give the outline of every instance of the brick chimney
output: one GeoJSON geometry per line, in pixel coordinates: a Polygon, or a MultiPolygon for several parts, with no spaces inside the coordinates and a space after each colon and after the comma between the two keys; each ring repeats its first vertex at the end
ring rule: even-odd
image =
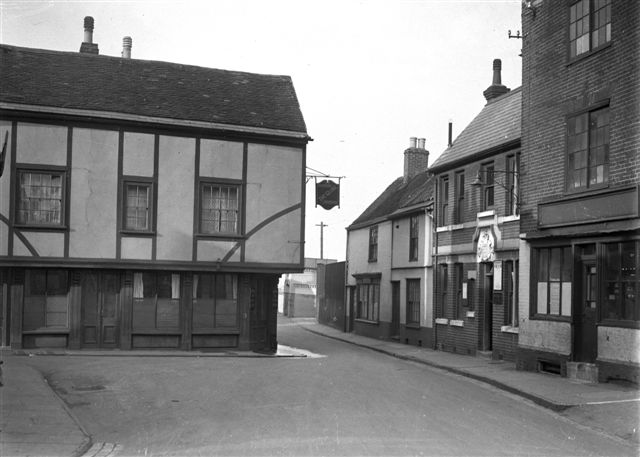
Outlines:
{"type": "Polygon", "coordinates": [[[81,45],[80,50],[81,53],[95,54],[99,54],[98,45],[93,43],[93,39],[94,19],[90,16],[86,16],[84,19],[84,39],[81,45]]]}
{"type": "Polygon", "coordinates": [[[488,102],[493,99],[510,91],[510,89],[505,86],[501,84],[501,59],[493,59],[493,78],[492,85],[487,88],[483,93],[487,101],[488,102]]]}
{"type": "Polygon", "coordinates": [[[428,161],[429,151],[425,149],[425,138],[420,138],[410,137],[410,146],[404,152],[404,173],[403,177],[405,183],[418,174],[428,170],[428,161]]]}

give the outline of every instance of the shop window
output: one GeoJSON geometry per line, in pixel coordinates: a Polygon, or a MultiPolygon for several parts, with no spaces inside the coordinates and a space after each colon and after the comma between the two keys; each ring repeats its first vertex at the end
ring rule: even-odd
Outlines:
{"type": "Polygon", "coordinates": [[[417,261],[419,256],[419,219],[417,215],[410,216],[410,223],[409,246],[409,261],[417,261]]]}
{"type": "Polygon", "coordinates": [[[378,253],[378,226],[372,226],[369,230],[369,234],[368,257],[368,262],[376,262],[378,253]]]}
{"type": "Polygon", "coordinates": [[[640,251],[640,241],[628,241],[628,242],[604,244],[604,297],[601,313],[602,320],[628,321],[640,321],[640,301],[638,296],[640,292],[640,281],[639,277],[640,267],[639,261],[640,251]]]}
{"type": "Polygon", "coordinates": [[[200,186],[200,201],[199,228],[201,234],[238,234],[240,230],[240,185],[223,184],[208,182],[202,182],[200,186]]]}
{"type": "Polygon", "coordinates": [[[128,230],[142,232],[147,232],[152,230],[152,222],[153,200],[152,191],[153,187],[151,182],[129,182],[124,182],[123,217],[123,229],[128,230]]]}
{"type": "Polygon", "coordinates": [[[69,273],[64,270],[27,270],[25,276],[25,284],[23,316],[23,327],[25,331],[43,329],[68,328],[68,307],[69,273]]]}
{"type": "Polygon", "coordinates": [[[357,297],[356,318],[376,322],[378,321],[379,311],[380,283],[379,278],[365,278],[357,280],[357,297]]]}
{"type": "Polygon", "coordinates": [[[608,181],[609,165],[609,107],[600,109],[568,118],[567,143],[567,190],[584,190],[605,185],[608,181]]]}
{"type": "Polygon", "coordinates": [[[17,190],[16,223],[20,225],[33,226],[62,226],[64,219],[65,185],[65,171],[47,171],[17,170],[17,190]]]}
{"type": "Polygon", "coordinates": [[[408,325],[420,325],[420,279],[407,279],[406,282],[407,291],[406,292],[407,296],[406,315],[406,321],[408,325]]]}
{"type": "Polygon", "coordinates": [[[180,290],[180,275],[161,272],[134,272],[133,277],[133,330],[171,329],[175,330],[179,328],[180,290]]]}
{"type": "Polygon", "coordinates": [[[518,321],[519,308],[518,303],[518,273],[519,262],[517,261],[508,260],[504,262],[503,270],[504,280],[504,324],[513,327],[518,327],[518,321]]]}
{"type": "Polygon", "coordinates": [[[237,276],[228,274],[195,274],[193,280],[193,330],[200,330],[222,328],[238,328],[238,322],[237,276]]]}
{"type": "Polygon", "coordinates": [[[570,48],[570,56],[573,58],[598,48],[611,41],[611,0],[580,0],[570,6],[569,40],[570,48]]]}
{"type": "Polygon", "coordinates": [[[572,276],[573,259],[570,247],[555,247],[553,248],[542,248],[537,250],[537,266],[535,282],[536,304],[535,312],[537,315],[560,316],[571,316],[572,276]]]}

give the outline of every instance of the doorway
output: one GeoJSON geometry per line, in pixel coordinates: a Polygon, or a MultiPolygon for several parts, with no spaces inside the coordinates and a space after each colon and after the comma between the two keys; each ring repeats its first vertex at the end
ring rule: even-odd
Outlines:
{"type": "Polygon", "coordinates": [[[492,351],[493,309],[493,292],[494,282],[493,263],[482,263],[483,280],[482,289],[483,289],[482,314],[482,328],[480,335],[479,349],[482,351],[492,351]]]}
{"type": "Polygon", "coordinates": [[[97,348],[116,348],[118,344],[119,324],[119,302],[120,282],[119,274],[115,272],[107,272],[90,271],[81,273],[81,308],[82,346],[97,348]]]}
{"type": "Polygon", "coordinates": [[[399,339],[400,319],[400,281],[392,281],[392,316],[390,332],[390,337],[394,339],[399,339]]]}
{"type": "Polygon", "coordinates": [[[591,363],[595,362],[597,355],[597,329],[596,325],[597,307],[597,266],[595,260],[583,260],[581,263],[581,282],[578,288],[578,295],[574,312],[574,345],[575,361],[591,363]]]}

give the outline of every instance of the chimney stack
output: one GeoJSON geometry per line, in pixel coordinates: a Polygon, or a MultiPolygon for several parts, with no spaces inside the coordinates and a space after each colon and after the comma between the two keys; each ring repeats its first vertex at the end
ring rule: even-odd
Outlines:
{"type": "Polygon", "coordinates": [[[483,93],[487,101],[488,102],[493,99],[510,91],[510,89],[505,86],[501,83],[501,59],[494,59],[493,64],[493,76],[492,85],[487,88],[483,93]]]}
{"type": "Polygon", "coordinates": [[[416,175],[425,171],[428,169],[428,160],[429,152],[425,148],[425,138],[410,137],[410,147],[404,151],[404,171],[403,180],[405,184],[416,175]]]}
{"type": "Polygon", "coordinates": [[[448,126],[448,147],[451,147],[452,145],[452,121],[449,121],[448,126]]]}
{"type": "Polygon", "coordinates": [[[86,16],[84,19],[84,39],[81,45],[80,49],[80,53],[99,54],[98,45],[93,42],[94,19],[90,16],[86,16]]]}
{"type": "Polygon", "coordinates": [[[126,59],[130,59],[131,58],[132,38],[126,35],[123,39],[123,44],[122,57],[126,59]]]}

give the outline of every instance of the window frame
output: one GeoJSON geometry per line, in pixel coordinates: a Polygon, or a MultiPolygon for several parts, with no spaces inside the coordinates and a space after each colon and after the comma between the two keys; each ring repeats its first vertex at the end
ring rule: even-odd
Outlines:
{"type": "Polygon", "coordinates": [[[465,188],[465,175],[464,170],[455,172],[455,196],[454,221],[455,224],[459,224],[464,222],[464,210],[465,188]]]}
{"type": "Polygon", "coordinates": [[[445,317],[446,313],[448,285],[448,263],[440,263],[438,267],[438,295],[440,315],[439,317],[445,317]]]}
{"type": "MultiPolygon", "coordinates": [[[[198,180],[197,211],[197,236],[205,238],[237,238],[243,236],[244,226],[243,182],[239,180],[212,178],[201,178],[198,180]],[[236,227],[235,231],[213,231],[211,232],[203,230],[203,191],[206,186],[216,186],[220,188],[235,188],[237,197],[236,219],[235,223],[236,227]]],[[[217,212],[229,211],[218,208],[217,212]]],[[[218,224],[223,220],[220,217],[218,224]]]]}
{"type": "Polygon", "coordinates": [[[378,250],[378,224],[373,226],[369,227],[368,245],[368,262],[372,263],[373,262],[377,262],[378,250]]]}
{"type": "MultiPolygon", "coordinates": [[[[610,142],[611,112],[608,100],[593,106],[587,109],[576,112],[566,117],[565,154],[565,178],[564,189],[567,194],[581,193],[609,187],[610,155],[610,142]],[[605,148],[603,164],[603,181],[590,184],[590,173],[592,166],[591,158],[592,152],[592,138],[591,119],[593,114],[606,110],[609,119],[605,141],[601,146],[605,148]],[[586,134],[586,148],[581,150],[586,156],[586,166],[579,169],[586,169],[585,185],[578,187],[573,186],[571,182],[575,183],[575,166],[571,168],[572,164],[576,161],[571,156],[576,154],[580,151],[572,151],[572,145],[577,141],[570,138],[578,136],[570,133],[572,122],[576,122],[580,116],[586,116],[586,132],[580,132],[586,134]]],[[[597,144],[594,149],[598,147],[597,144]]]]}
{"type": "Polygon", "coordinates": [[[594,9],[595,5],[594,0],[575,0],[570,2],[568,14],[568,25],[567,34],[568,38],[567,45],[567,53],[570,61],[579,60],[611,45],[612,39],[612,30],[611,11],[613,2],[609,0],[603,0],[606,4],[596,11],[600,12],[604,8],[609,8],[609,21],[606,23],[606,10],[605,13],[605,20],[604,25],[595,30],[596,12],[594,9]],[[575,38],[572,40],[572,27],[575,22],[577,30],[578,22],[586,17],[588,31],[579,36],[575,33],[575,38]],[[588,48],[578,54],[576,45],[576,51],[574,55],[573,43],[586,35],[588,48]],[[572,20],[572,16],[577,5],[582,2],[587,4],[589,10],[587,14],[583,14],[579,19],[577,16],[577,9],[575,13],[575,20],[572,20]],[[593,45],[594,33],[604,29],[605,39],[604,43],[593,45]],[[607,40],[607,24],[609,29],[607,40]]]}
{"type": "Polygon", "coordinates": [[[457,262],[453,264],[454,268],[455,292],[455,301],[453,305],[452,313],[453,319],[459,319],[462,315],[463,301],[462,297],[463,293],[464,265],[461,262],[457,262]]]}
{"type": "Polygon", "coordinates": [[[420,278],[406,278],[406,326],[420,326],[421,295],[421,283],[420,278]]]}
{"type": "Polygon", "coordinates": [[[191,299],[192,313],[191,317],[192,331],[195,334],[204,334],[219,331],[239,331],[240,322],[239,285],[239,279],[237,274],[221,273],[199,272],[193,274],[192,283],[192,292],[191,299]],[[227,325],[218,325],[219,309],[219,300],[230,300],[227,298],[223,298],[218,296],[219,277],[223,277],[226,281],[225,275],[231,277],[232,285],[232,292],[235,302],[235,321],[233,326],[227,325]],[[213,297],[206,300],[212,300],[212,311],[213,325],[207,326],[197,325],[196,321],[198,304],[198,287],[202,285],[202,281],[203,277],[210,277],[211,283],[208,284],[213,293],[213,297]]]}
{"type": "Polygon", "coordinates": [[[356,300],[355,313],[356,311],[355,320],[377,323],[379,320],[380,296],[380,276],[371,276],[369,277],[356,277],[356,287],[355,296],[356,300]],[[365,299],[364,302],[361,298],[365,299]]]}
{"type": "Polygon", "coordinates": [[[121,180],[122,185],[121,226],[120,230],[122,233],[137,234],[155,234],[156,228],[156,217],[155,212],[156,208],[155,201],[155,181],[153,178],[133,176],[123,176],[121,180]],[[131,228],[127,226],[127,207],[128,186],[132,185],[148,188],[148,228],[144,229],[131,228]]]}
{"type": "Polygon", "coordinates": [[[183,280],[182,275],[177,272],[140,270],[133,272],[132,281],[132,296],[131,325],[133,332],[155,332],[174,333],[179,332],[182,327],[182,319],[181,304],[183,296],[182,285],[183,287],[183,280]],[[159,318],[159,306],[163,306],[160,300],[165,300],[169,302],[170,306],[178,308],[174,311],[177,316],[177,322],[173,325],[161,325],[159,318]],[[153,326],[145,325],[138,325],[137,319],[140,319],[141,312],[136,306],[145,305],[145,300],[152,300],[154,321],[153,326]],[[166,297],[160,296],[159,277],[162,275],[169,275],[171,284],[171,297],[166,297]],[[145,275],[153,275],[153,296],[146,297],[144,293],[147,286],[144,283],[145,275]],[[137,281],[136,278],[137,273],[141,275],[142,296],[136,296],[137,281]],[[177,297],[174,297],[174,290],[173,283],[177,276],[178,283],[177,289],[177,297]]]}
{"type": "Polygon", "coordinates": [[[439,183],[440,190],[439,195],[439,226],[445,226],[449,225],[449,184],[449,175],[444,175],[440,176],[439,183]]]}
{"type": "MultiPolygon", "coordinates": [[[[600,291],[600,296],[597,319],[599,324],[620,327],[640,328],[640,240],[635,239],[621,241],[603,242],[600,249],[602,260],[602,264],[599,268],[601,272],[599,281],[600,291]],[[607,302],[611,299],[611,295],[608,290],[608,287],[611,282],[622,291],[626,291],[629,284],[635,284],[635,306],[632,312],[635,316],[631,319],[603,317],[608,308],[607,302]],[[632,257],[635,257],[635,279],[625,279],[622,274],[623,266],[623,256],[622,245],[631,242],[635,244],[635,251],[632,257]],[[619,263],[611,268],[609,264],[609,258],[606,246],[617,245],[617,253],[619,263]],[[608,272],[612,269],[617,272],[617,276],[613,279],[608,276],[608,272]]],[[[622,292],[616,299],[616,306],[624,311],[623,296],[622,292]]]]}
{"type": "Polygon", "coordinates": [[[559,245],[557,246],[545,246],[535,247],[531,272],[531,285],[530,289],[532,298],[529,313],[531,319],[541,319],[567,321],[573,320],[573,314],[572,302],[574,283],[574,263],[573,249],[571,245],[559,245]],[[559,268],[560,276],[560,280],[551,281],[552,253],[554,249],[559,249],[561,255],[559,268]],[[558,296],[559,300],[557,313],[551,313],[551,283],[558,283],[558,296]],[[544,313],[538,311],[540,297],[539,296],[541,282],[545,284],[546,310],[544,313]],[[544,259],[546,262],[545,270],[546,274],[546,281],[540,281],[541,271],[541,264],[544,259]],[[563,284],[570,284],[570,290],[568,291],[567,304],[563,300],[563,284]],[[546,256],[540,255],[543,251],[547,252],[546,256]],[[565,273],[568,273],[568,278],[565,278],[565,273]],[[564,314],[563,311],[569,311],[564,314]]]}
{"type": "Polygon", "coordinates": [[[520,197],[520,159],[521,153],[517,152],[506,156],[505,161],[506,174],[505,179],[505,185],[507,194],[505,200],[505,215],[515,216],[519,215],[520,197]]]}
{"type": "Polygon", "coordinates": [[[409,218],[409,261],[418,261],[419,257],[419,219],[418,215],[411,215],[409,218]]]}
{"type": "Polygon", "coordinates": [[[53,332],[59,331],[63,332],[70,330],[70,301],[71,279],[69,270],[48,268],[46,269],[27,269],[25,272],[23,306],[22,312],[23,330],[24,333],[48,331],[46,332],[53,332]],[[65,296],[65,321],[64,325],[48,324],[48,317],[52,314],[60,314],[60,312],[51,311],[50,308],[55,305],[47,298],[55,296],[60,297],[65,296]],[[30,308],[28,311],[28,300],[32,297],[42,297],[43,301],[41,310],[43,325],[30,327],[26,314],[36,314],[30,308]],[[55,294],[50,292],[49,287],[49,275],[52,273],[60,274],[66,276],[65,294],[55,294]],[[45,281],[43,294],[32,294],[29,286],[31,277],[34,272],[43,273],[45,281]]]}
{"type": "Polygon", "coordinates": [[[491,210],[495,208],[495,165],[493,161],[481,164],[481,176],[483,177],[482,186],[482,198],[481,207],[483,211],[491,210]]]}
{"type": "Polygon", "coordinates": [[[68,182],[68,171],[66,167],[62,166],[40,166],[17,164],[16,168],[14,224],[17,227],[25,227],[37,229],[55,229],[63,230],[67,229],[68,182]],[[41,223],[30,221],[22,222],[20,216],[20,211],[32,211],[30,210],[21,210],[22,194],[22,180],[21,178],[23,174],[34,174],[56,176],[60,178],[61,185],[60,188],[60,207],[59,211],[60,217],[60,222],[50,223],[41,223]]]}
{"type": "Polygon", "coordinates": [[[519,260],[510,260],[503,261],[503,274],[504,294],[503,298],[504,308],[504,325],[506,325],[514,328],[519,326],[519,260]]]}

